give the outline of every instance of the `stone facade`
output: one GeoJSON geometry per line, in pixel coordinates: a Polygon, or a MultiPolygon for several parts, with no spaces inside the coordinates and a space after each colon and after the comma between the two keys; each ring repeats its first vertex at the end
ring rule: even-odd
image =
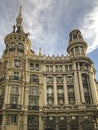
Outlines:
{"type": "Polygon", "coordinates": [[[94,65],[91,59],[86,56],[87,44],[84,40],[79,30],[73,30],[69,35],[69,41],[67,49],[68,55],[66,56],[46,56],[42,54],[41,49],[39,49],[39,53],[37,56],[34,51],[30,49],[31,44],[30,40],[28,36],[29,34],[24,32],[23,23],[22,11],[20,6],[20,10],[16,20],[16,24],[13,28],[13,32],[9,34],[5,37],[5,43],[6,47],[0,61],[0,129],[3,130],[13,130],[11,129],[18,130],[97,130],[98,111],[97,107],[98,101],[98,96],[97,91],[98,87],[98,83],[95,76],[96,72],[94,65]]]}

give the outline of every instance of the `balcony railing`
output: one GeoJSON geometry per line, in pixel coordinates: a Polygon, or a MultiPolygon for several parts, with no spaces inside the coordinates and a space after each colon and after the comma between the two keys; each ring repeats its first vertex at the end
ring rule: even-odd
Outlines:
{"type": "Polygon", "coordinates": [[[21,105],[15,104],[7,104],[6,107],[8,109],[21,109],[21,105]]]}
{"type": "Polygon", "coordinates": [[[39,106],[28,106],[28,110],[39,110],[39,106]]]}
{"type": "Polygon", "coordinates": [[[17,80],[21,81],[23,79],[19,76],[10,76],[10,80],[17,80]]]}

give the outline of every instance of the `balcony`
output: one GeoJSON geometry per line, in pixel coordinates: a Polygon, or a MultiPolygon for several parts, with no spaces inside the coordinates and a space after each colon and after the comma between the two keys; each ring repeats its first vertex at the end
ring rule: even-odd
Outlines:
{"type": "Polygon", "coordinates": [[[64,93],[60,94],[61,93],[58,93],[58,97],[64,97],[64,93]]]}
{"type": "Polygon", "coordinates": [[[7,104],[6,107],[8,109],[21,109],[21,105],[15,104],[7,104]]]}
{"type": "Polygon", "coordinates": [[[39,110],[39,106],[28,106],[28,110],[39,110]]]}
{"type": "Polygon", "coordinates": [[[10,76],[9,79],[12,80],[16,80],[21,81],[23,79],[19,76],[10,76]]]}

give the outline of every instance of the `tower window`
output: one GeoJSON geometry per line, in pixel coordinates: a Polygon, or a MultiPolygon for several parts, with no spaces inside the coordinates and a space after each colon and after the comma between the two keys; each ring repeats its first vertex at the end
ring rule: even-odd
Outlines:
{"type": "Polygon", "coordinates": [[[24,48],[22,44],[19,44],[18,49],[19,52],[23,52],[24,50],[24,48]]]}
{"type": "Polygon", "coordinates": [[[15,45],[16,44],[12,43],[9,49],[9,51],[14,51],[15,49],[15,45]]]}
{"type": "Polygon", "coordinates": [[[78,55],[80,54],[79,47],[75,47],[75,54],[78,55]]]}

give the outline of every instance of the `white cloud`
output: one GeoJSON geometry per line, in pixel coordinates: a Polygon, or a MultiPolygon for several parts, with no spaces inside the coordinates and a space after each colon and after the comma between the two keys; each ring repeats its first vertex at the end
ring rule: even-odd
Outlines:
{"type": "Polygon", "coordinates": [[[90,13],[85,15],[83,22],[82,28],[81,29],[83,33],[83,35],[88,42],[88,53],[89,53],[95,49],[98,48],[98,6],[96,7],[92,10],[91,11],[90,13]]]}

